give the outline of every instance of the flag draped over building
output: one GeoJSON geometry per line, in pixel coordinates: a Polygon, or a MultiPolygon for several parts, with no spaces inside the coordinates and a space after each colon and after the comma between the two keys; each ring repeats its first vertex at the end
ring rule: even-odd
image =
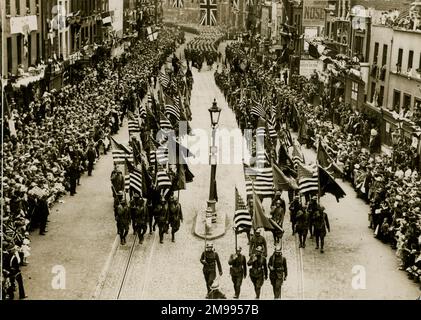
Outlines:
{"type": "Polygon", "coordinates": [[[246,232],[250,230],[252,226],[252,219],[250,215],[249,211],[244,201],[240,195],[237,188],[235,186],[235,207],[234,222],[234,226],[235,230],[237,233],[246,232]]]}
{"type": "Polygon", "coordinates": [[[217,24],[217,0],[200,0],[200,17],[199,24],[201,25],[212,26],[216,26],[217,24]]]}
{"type": "Polygon", "coordinates": [[[305,193],[313,191],[318,192],[318,175],[317,166],[311,166],[300,163],[298,163],[297,168],[298,181],[299,187],[299,191],[304,194],[305,193]]]}

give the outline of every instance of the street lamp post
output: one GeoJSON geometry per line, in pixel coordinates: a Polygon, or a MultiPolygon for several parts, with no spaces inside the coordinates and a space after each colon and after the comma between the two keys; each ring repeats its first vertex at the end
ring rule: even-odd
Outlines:
{"type": "Polygon", "coordinates": [[[209,199],[207,202],[207,212],[211,212],[213,216],[212,222],[216,222],[216,210],[215,206],[216,202],[216,182],[215,178],[216,174],[217,158],[217,148],[215,144],[215,140],[216,130],[219,120],[221,109],[217,105],[216,99],[215,98],[212,104],[212,107],[208,109],[210,114],[212,131],[212,138],[209,156],[209,160],[211,168],[209,199]]]}

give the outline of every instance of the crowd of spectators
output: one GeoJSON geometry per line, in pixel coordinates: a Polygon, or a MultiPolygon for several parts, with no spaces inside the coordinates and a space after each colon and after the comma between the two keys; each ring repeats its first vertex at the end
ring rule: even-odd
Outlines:
{"type": "Polygon", "coordinates": [[[144,39],[134,40],[129,51],[119,59],[103,59],[95,65],[84,69],[84,78],[80,83],[57,90],[47,91],[28,103],[11,103],[10,121],[5,121],[3,153],[5,162],[2,182],[3,192],[3,254],[2,287],[4,299],[14,299],[15,281],[19,286],[19,298],[25,298],[20,267],[28,263],[26,259],[30,254],[30,233],[39,228],[40,235],[46,234],[49,209],[60,197],[68,192],[74,195],[81,176],[86,170],[90,176],[95,162],[102,152],[106,153],[110,145],[110,135],[117,133],[127,111],[133,109],[137,99],[142,99],[146,93],[148,84],[165,62],[167,57],[175,51],[179,30],[166,28],[160,31],[156,46],[152,46],[144,39]]]}

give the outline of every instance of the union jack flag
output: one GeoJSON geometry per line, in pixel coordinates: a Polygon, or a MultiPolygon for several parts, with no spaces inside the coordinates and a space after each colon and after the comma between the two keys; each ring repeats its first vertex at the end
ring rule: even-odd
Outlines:
{"type": "Polygon", "coordinates": [[[183,0],[173,0],[173,7],[179,8],[183,8],[184,6],[183,0]]]}
{"type": "Polygon", "coordinates": [[[201,15],[199,24],[202,25],[212,26],[216,26],[217,24],[217,17],[216,19],[217,13],[217,1],[215,0],[200,0],[200,9],[201,15]]]}

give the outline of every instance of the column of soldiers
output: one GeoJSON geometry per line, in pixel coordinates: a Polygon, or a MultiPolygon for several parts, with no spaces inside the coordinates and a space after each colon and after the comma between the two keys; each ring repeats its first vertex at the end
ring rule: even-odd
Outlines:
{"type": "Polygon", "coordinates": [[[137,235],[139,239],[139,243],[142,244],[149,225],[149,235],[154,233],[158,225],[160,243],[162,244],[164,239],[164,235],[168,233],[171,226],[171,240],[175,243],[175,235],[178,230],[183,219],[183,215],[181,206],[174,194],[171,194],[167,201],[163,196],[156,202],[147,195],[143,196],[136,192],[132,192],[131,199],[128,203],[125,198],[124,187],[124,179],[123,174],[116,164],[111,174],[112,188],[114,199],[114,213],[121,244],[125,245],[130,226],[132,224],[133,233],[137,235]]]}

